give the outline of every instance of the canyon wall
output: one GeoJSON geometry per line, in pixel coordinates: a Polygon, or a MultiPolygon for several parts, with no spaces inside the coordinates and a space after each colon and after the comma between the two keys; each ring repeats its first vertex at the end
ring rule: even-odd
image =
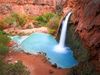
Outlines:
{"type": "Polygon", "coordinates": [[[64,4],[64,12],[66,13],[69,9],[70,8],[71,8],[74,14],[72,20],[73,18],[73,22],[77,27],[76,31],[78,32],[81,38],[84,43],[84,44],[88,49],[90,51],[91,57],[91,61],[99,72],[100,70],[100,0],[0,0],[0,17],[1,19],[6,16],[10,14],[12,12],[16,12],[22,14],[36,16],[36,15],[40,15],[46,12],[54,12],[56,9],[56,3],[58,3],[58,4],[62,2],[61,6],[62,5],[64,4]]]}
{"type": "Polygon", "coordinates": [[[84,44],[88,49],[91,55],[89,56],[91,56],[91,60],[90,60],[94,65],[96,68],[96,70],[100,72],[100,0],[66,0],[65,4],[64,5],[64,11],[68,11],[66,10],[71,8],[73,12],[74,13],[73,18],[72,17],[74,23],[77,27],[76,31],[78,32],[84,44]]]}
{"type": "Polygon", "coordinates": [[[35,15],[40,15],[47,12],[54,12],[55,10],[56,4],[56,0],[0,0],[0,18],[1,18],[8,15],[9,14],[13,12],[19,13],[22,14],[34,16],[34,15],[37,16],[35,15]]]}

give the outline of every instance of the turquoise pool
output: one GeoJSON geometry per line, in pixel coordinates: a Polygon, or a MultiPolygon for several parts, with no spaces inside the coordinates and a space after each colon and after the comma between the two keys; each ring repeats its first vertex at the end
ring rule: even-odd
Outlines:
{"type": "Polygon", "coordinates": [[[24,39],[18,36],[16,38],[15,36],[11,39],[13,40],[19,44],[23,50],[27,52],[35,54],[34,53],[42,52],[46,53],[46,57],[50,59],[48,60],[53,64],[55,64],[56,63],[58,67],[65,68],[70,68],[76,65],[77,63],[77,62],[73,57],[73,53],[69,47],[65,48],[67,49],[67,53],[58,53],[54,51],[54,48],[58,43],[54,37],[52,35],[43,33],[34,33],[29,36],[23,38],[25,39],[23,40],[24,39]]]}

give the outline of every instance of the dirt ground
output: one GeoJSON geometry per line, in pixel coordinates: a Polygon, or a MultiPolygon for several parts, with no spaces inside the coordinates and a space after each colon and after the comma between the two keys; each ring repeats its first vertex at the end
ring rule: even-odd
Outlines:
{"type": "Polygon", "coordinates": [[[60,69],[52,66],[46,59],[43,55],[32,55],[27,53],[21,52],[15,52],[14,51],[10,52],[6,57],[5,60],[8,61],[10,62],[8,63],[14,63],[19,60],[23,62],[23,63],[27,68],[30,73],[30,75],[69,75],[70,71],[69,69],[60,69]]]}

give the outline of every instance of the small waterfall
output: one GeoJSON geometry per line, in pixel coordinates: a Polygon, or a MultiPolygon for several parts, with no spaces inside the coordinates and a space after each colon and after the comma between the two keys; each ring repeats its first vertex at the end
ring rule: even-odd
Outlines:
{"type": "Polygon", "coordinates": [[[64,21],[62,23],[62,27],[60,39],[59,45],[62,47],[64,47],[65,43],[66,35],[67,27],[69,18],[71,14],[71,12],[69,12],[67,16],[66,16],[64,21]]]}
{"type": "MultiPolygon", "coordinates": [[[[68,14],[64,19],[62,23],[62,29],[60,38],[60,42],[58,43],[54,37],[48,34],[42,33],[34,33],[27,37],[25,37],[21,38],[17,36],[18,37],[16,37],[12,39],[18,43],[20,43],[20,48],[26,52],[32,53],[34,54],[38,54],[40,52],[46,53],[46,57],[49,58],[49,62],[51,62],[51,64],[55,64],[56,63],[58,67],[65,68],[71,68],[78,64],[73,55],[73,53],[71,49],[69,48],[71,47],[67,47],[65,46],[65,42],[67,27],[69,18],[71,14],[71,12],[68,13],[68,14]]],[[[18,50],[20,50],[19,48],[18,50]]]]}
{"type": "Polygon", "coordinates": [[[69,19],[71,14],[73,13],[71,12],[68,13],[68,14],[62,22],[62,28],[60,38],[59,44],[56,46],[54,50],[57,52],[64,53],[68,51],[66,49],[70,47],[65,47],[65,44],[66,34],[68,22],[69,19]]]}

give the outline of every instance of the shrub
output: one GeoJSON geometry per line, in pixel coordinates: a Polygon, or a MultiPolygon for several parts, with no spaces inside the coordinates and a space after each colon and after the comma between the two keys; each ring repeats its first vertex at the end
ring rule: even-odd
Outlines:
{"type": "Polygon", "coordinates": [[[86,62],[82,63],[78,66],[73,68],[73,74],[71,75],[99,75],[99,73],[96,73],[95,69],[94,68],[93,64],[92,64],[89,62],[86,62]]]}
{"type": "MultiPolygon", "coordinates": [[[[16,13],[12,13],[14,14],[11,14],[12,19],[16,21],[15,22],[17,23],[17,26],[22,26],[26,23],[26,19],[22,16],[16,13]]],[[[14,22],[13,21],[13,23],[14,23],[14,22]]]]}
{"type": "Polygon", "coordinates": [[[6,71],[7,75],[29,75],[29,73],[26,69],[26,68],[22,63],[21,61],[16,62],[18,63],[12,64],[8,64],[7,69],[7,73],[6,71]]]}
{"type": "Polygon", "coordinates": [[[2,20],[0,22],[0,29],[3,29],[11,25],[19,26],[23,26],[26,22],[27,20],[23,17],[25,16],[22,16],[16,13],[12,13],[11,15],[6,17],[2,20]]]}
{"type": "Polygon", "coordinates": [[[1,34],[0,34],[0,44],[2,44],[7,45],[8,43],[9,41],[10,43],[10,39],[7,35],[1,34]]]}
{"type": "Polygon", "coordinates": [[[5,26],[6,24],[3,19],[2,21],[1,19],[0,24],[0,30],[2,30],[7,27],[5,26]]]}
{"type": "Polygon", "coordinates": [[[10,38],[2,31],[0,31],[0,55],[4,55],[8,53],[9,48],[7,46],[8,42],[10,42],[10,38]]]}
{"type": "Polygon", "coordinates": [[[5,75],[5,68],[4,70],[5,66],[5,64],[0,58],[0,75],[5,75]]]}
{"type": "Polygon", "coordinates": [[[15,64],[10,64],[4,63],[3,59],[4,55],[6,55],[8,53],[9,49],[7,46],[7,44],[10,40],[10,38],[2,31],[0,31],[0,75],[29,75],[29,74],[28,70],[27,72],[25,66],[20,62],[19,62],[15,64]],[[1,61],[1,59],[2,59],[2,60],[1,61]]]}
{"type": "Polygon", "coordinates": [[[2,34],[6,35],[8,33],[3,32],[5,31],[0,30],[0,35],[4,35],[2,34]]]}
{"type": "Polygon", "coordinates": [[[9,48],[6,46],[2,44],[0,44],[0,55],[4,55],[8,53],[9,48]]]}
{"type": "Polygon", "coordinates": [[[70,24],[69,23],[67,34],[66,38],[67,36],[66,42],[67,46],[71,47],[71,48],[73,51],[75,55],[75,56],[79,62],[83,62],[88,60],[89,58],[89,52],[88,51],[84,46],[77,32],[76,34],[75,31],[76,27],[74,25],[70,24]]]}
{"type": "Polygon", "coordinates": [[[49,33],[54,35],[56,32],[59,25],[61,16],[57,15],[55,16],[51,19],[49,21],[47,24],[49,32],[49,33]]]}
{"type": "Polygon", "coordinates": [[[76,27],[71,23],[68,25],[67,37],[66,40],[66,45],[70,47],[71,47],[72,51],[73,49],[74,55],[78,61],[79,62],[78,66],[77,66],[71,69],[73,70],[72,75],[100,75],[95,72],[97,71],[95,71],[93,66],[90,61],[90,57],[89,50],[86,49],[83,45],[79,36],[77,32],[75,32],[76,27]]]}
{"type": "Polygon", "coordinates": [[[46,13],[42,15],[35,18],[36,22],[37,20],[36,24],[40,26],[47,26],[47,24],[51,18],[55,16],[55,14],[53,13],[46,13]]]}
{"type": "Polygon", "coordinates": [[[22,63],[21,61],[20,63],[20,61],[14,64],[8,64],[3,62],[5,61],[1,60],[0,61],[0,75],[29,75],[29,73],[26,69],[26,68],[22,63]]]}

